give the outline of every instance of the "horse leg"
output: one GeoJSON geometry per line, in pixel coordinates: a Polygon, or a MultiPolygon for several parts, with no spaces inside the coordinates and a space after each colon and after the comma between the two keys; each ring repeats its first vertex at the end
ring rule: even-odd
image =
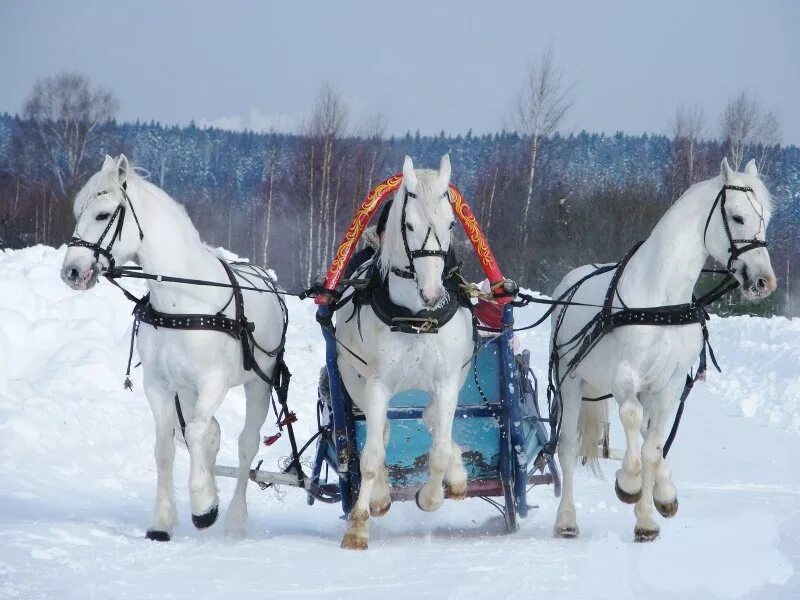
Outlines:
{"type": "Polygon", "coordinates": [[[445,474],[451,462],[453,449],[452,427],[458,396],[458,387],[455,379],[445,382],[433,392],[429,406],[425,409],[426,422],[430,427],[433,440],[429,454],[429,478],[417,493],[417,504],[419,508],[427,512],[435,511],[442,505],[444,498],[444,492],[443,483],[445,474]]]}
{"type": "Polygon", "coordinates": [[[450,462],[444,475],[444,481],[448,498],[455,500],[460,500],[465,498],[468,490],[468,475],[463,463],[462,449],[454,440],[451,445],[451,457],[450,462]]]}
{"type": "Polygon", "coordinates": [[[370,502],[374,485],[385,460],[385,429],[387,425],[387,409],[389,397],[388,391],[382,382],[376,378],[369,378],[365,385],[362,409],[366,420],[366,439],[360,460],[361,484],[357,500],[349,516],[347,529],[341,543],[341,548],[352,549],[366,549],[368,545],[368,525],[370,502]]]}
{"type": "Polygon", "coordinates": [[[199,529],[205,529],[214,524],[218,515],[218,495],[213,473],[214,465],[220,442],[220,431],[219,426],[213,415],[225,397],[228,388],[222,377],[210,377],[199,390],[194,412],[186,427],[186,436],[190,457],[190,474],[189,478],[190,502],[193,524],[199,529]]]}
{"type": "Polygon", "coordinates": [[[557,445],[559,461],[562,473],[562,493],[554,527],[554,536],[562,538],[576,538],[579,533],[576,517],[576,510],[574,502],[574,475],[577,461],[579,442],[578,422],[579,418],[582,393],[582,385],[577,378],[567,377],[560,388],[562,403],[561,427],[557,445]]]}
{"type": "Polygon", "coordinates": [[[653,469],[654,473],[653,502],[659,513],[665,518],[671,518],[677,513],[678,507],[677,491],[673,483],[671,470],[664,457],[661,442],[663,438],[663,433],[676,401],[682,391],[685,381],[681,376],[677,376],[671,383],[668,389],[659,399],[659,420],[656,424],[659,429],[653,433],[658,435],[657,440],[659,444],[657,455],[655,456],[653,469]]]}
{"type": "Polygon", "coordinates": [[[621,467],[616,474],[615,489],[618,497],[623,503],[634,504],[639,500],[642,494],[642,462],[640,444],[640,432],[643,416],[643,409],[636,395],[637,379],[633,371],[625,365],[621,365],[616,372],[612,386],[612,394],[619,402],[619,415],[625,432],[626,442],[626,448],[621,467]]]}
{"type": "Polygon", "coordinates": [[[250,468],[260,445],[260,431],[268,414],[271,389],[270,385],[260,379],[256,379],[245,385],[246,403],[245,423],[238,439],[239,472],[234,493],[227,512],[225,526],[226,533],[233,535],[241,536],[245,535],[245,525],[247,518],[246,494],[249,481],[250,468]]]}
{"type": "Polygon", "coordinates": [[[176,512],[173,491],[173,470],[175,451],[173,436],[175,421],[174,394],[166,388],[166,382],[145,371],[144,389],[154,417],[155,425],[155,443],[154,454],[157,472],[157,484],[154,515],[145,538],[156,541],[169,541],[175,524],[176,512]]]}
{"type": "MultiPolygon", "coordinates": [[[[390,486],[387,466],[383,463],[379,469],[374,485],[370,499],[370,515],[373,517],[382,517],[388,512],[391,506],[390,486]]],[[[384,437],[383,441],[384,447],[384,453],[387,446],[389,438],[389,424],[387,419],[384,429],[384,437]]]]}

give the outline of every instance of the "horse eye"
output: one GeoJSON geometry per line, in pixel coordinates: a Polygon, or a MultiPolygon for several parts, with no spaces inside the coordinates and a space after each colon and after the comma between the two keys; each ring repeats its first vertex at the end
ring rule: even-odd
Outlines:
{"type": "Polygon", "coordinates": [[[110,216],[110,213],[106,212],[101,212],[96,216],[96,220],[99,221],[103,221],[107,220],[110,216]]]}
{"type": "Polygon", "coordinates": [[[450,226],[449,224],[449,229],[451,230],[453,229],[455,225],[455,221],[451,221],[450,226]]]}
{"type": "Polygon", "coordinates": [[[733,221],[737,223],[742,225],[744,224],[744,220],[741,216],[737,215],[733,217],[733,221]]]}
{"type": "Polygon", "coordinates": [[[413,232],[414,230],[413,226],[409,223],[406,223],[406,226],[407,230],[413,232]]]}

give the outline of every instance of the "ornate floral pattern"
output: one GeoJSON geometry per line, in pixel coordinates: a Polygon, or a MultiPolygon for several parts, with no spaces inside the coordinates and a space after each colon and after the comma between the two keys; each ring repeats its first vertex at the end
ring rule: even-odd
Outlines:
{"type": "MultiPolygon", "coordinates": [[[[324,286],[328,290],[335,289],[360,237],[378,208],[388,196],[396,191],[402,183],[402,174],[398,173],[386,179],[371,190],[362,203],[346,232],[327,273],[324,286]]],[[[504,279],[486,239],[473,213],[458,189],[451,183],[449,191],[450,202],[454,212],[462,224],[489,281],[494,284],[504,279]]],[[[329,302],[327,295],[319,295],[316,299],[317,304],[325,304],[329,302]]]]}

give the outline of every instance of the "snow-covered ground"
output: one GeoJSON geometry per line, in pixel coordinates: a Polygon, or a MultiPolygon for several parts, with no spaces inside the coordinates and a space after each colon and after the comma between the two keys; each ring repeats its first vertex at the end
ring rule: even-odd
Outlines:
{"type": "MultiPolygon", "coordinates": [[[[338,549],[344,526],[337,506],[309,505],[299,491],[263,492],[252,485],[248,539],[225,538],[221,523],[202,533],[192,528],[187,495],[188,455],[178,451],[176,470],[177,496],[181,520],[172,543],[160,544],[144,540],[154,494],[153,426],[137,369],[133,393],[121,389],[131,324],[131,306],[113,286],[102,283],[89,293],[72,292],[57,277],[64,250],[38,247],[0,254],[0,598],[381,598],[435,597],[488,598],[800,598],[800,323],[783,319],[712,319],[711,336],[724,373],[714,374],[692,394],[671,460],[680,499],[680,514],[662,524],[662,537],[653,544],[633,544],[633,510],[617,501],[612,488],[614,464],[605,464],[606,482],[581,472],[577,492],[581,538],[569,542],[550,537],[557,503],[550,489],[534,489],[529,499],[537,505],[516,535],[503,535],[502,523],[492,508],[480,501],[447,502],[439,512],[425,515],[411,503],[396,503],[384,519],[371,521],[370,549],[363,554],[338,549]]],[[[302,440],[313,433],[316,380],[324,349],[310,302],[291,301],[287,359],[293,373],[291,403],[300,416],[299,435],[302,440]]],[[[244,406],[242,390],[233,390],[218,415],[224,433],[219,463],[236,465],[236,442],[244,406]]],[[[521,336],[541,379],[546,368],[547,326],[521,336]]],[[[279,443],[259,455],[273,466],[287,450],[279,443]]],[[[223,503],[231,497],[231,481],[219,480],[223,503]]],[[[536,309],[518,312],[519,324],[534,320],[536,309]]],[[[612,434],[612,445],[621,446],[620,436],[612,434]]],[[[262,433],[275,431],[269,420],[262,433]]]]}

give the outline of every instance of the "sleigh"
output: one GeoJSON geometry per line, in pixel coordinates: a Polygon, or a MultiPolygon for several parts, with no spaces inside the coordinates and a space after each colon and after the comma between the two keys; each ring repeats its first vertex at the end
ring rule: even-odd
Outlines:
{"type": "MultiPolygon", "coordinates": [[[[492,252],[471,211],[456,187],[451,185],[449,195],[453,210],[463,226],[496,296],[494,300],[502,309],[502,332],[483,340],[470,365],[470,372],[460,393],[453,428],[453,440],[462,447],[464,465],[468,474],[467,497],[481,497],[501,511],[509,533],[518,530],[518,517],[526,517],[528,510],[527,493],[530,486],[552,484],[556,496],[560,496],[560,478],[551,455],[542,452],[550,436],[538,407],[536,379],[529,367],[529,353],[525,351],[515,357],[512,349],[513,327],[512,293],[517,286],[503,278],[492,252]]],[[[332,325],[331,304],[343,272],[365,228],[384,200],[399,188],[402,177],[396,174],[375,187],[364,200],[348,229],[327,273],[323,293],[317,295],[318,315],[326,345],[327,389],[320,390],[318,407],[321,427],[311,479],[308,484],[310,505],[317,497],[339,501],[346,516],[356,501],[360,482],[359,459],[366,437],[365,417],[354,404],[341,379],[337,364],[337,346],[332,325]]],[[[397,394],[390,400],[388,412],[390,431],[386,462],[393,500],[412,500],[427,476],[427,455],[432,439],[421,417],[429,395],[416,389],[397,394]]]]}

